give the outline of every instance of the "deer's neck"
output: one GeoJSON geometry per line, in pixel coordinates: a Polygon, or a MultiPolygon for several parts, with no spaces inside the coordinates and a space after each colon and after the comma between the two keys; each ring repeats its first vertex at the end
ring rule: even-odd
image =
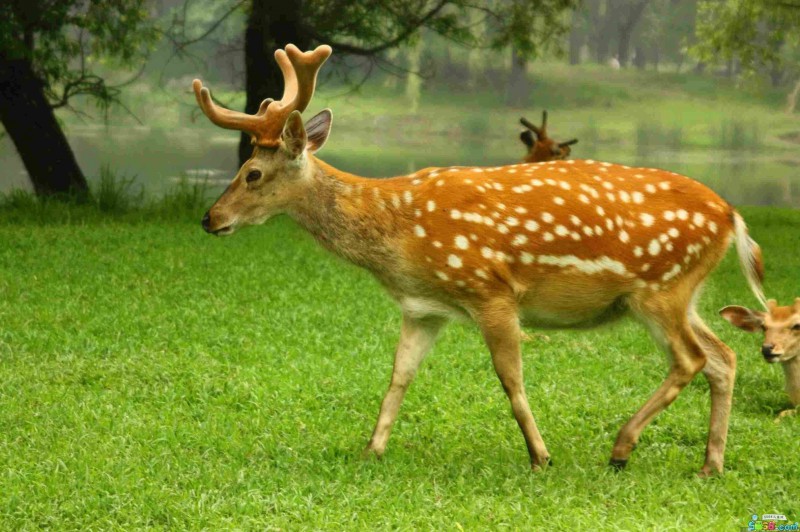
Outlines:
{"type": "Polygon", "coordinates": [[[369,179],[342,172],[311,156],[309,163],[311,167],[310,178],[303,195],[289,210],[289,215],[305,228],[324,246],[336,254],[381,276],[389,275],[396,270],[399,257],[400,237],[411,227],[413,218],[413,206],[403,198],[404,193],[402,180],[390,179],[369,179]]]}

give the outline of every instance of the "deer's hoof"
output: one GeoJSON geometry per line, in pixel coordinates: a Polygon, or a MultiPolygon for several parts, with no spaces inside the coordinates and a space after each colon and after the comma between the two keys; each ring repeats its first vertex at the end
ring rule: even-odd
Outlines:
{"type": "Polygon", "coordinates": [[[611,458],[609,462],[609,466],[616,471],[621,471],[625,469],[627,465],[628,461],[627,459],[621,459],[611,458]]]}

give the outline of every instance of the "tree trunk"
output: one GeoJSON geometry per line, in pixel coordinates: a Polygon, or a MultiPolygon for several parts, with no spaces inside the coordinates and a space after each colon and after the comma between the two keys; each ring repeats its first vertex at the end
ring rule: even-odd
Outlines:
{"type": "Polygon", "coordinates": [[[506,97],[506,103],[511,106],[520,107],[524,107],[528,102],[528,86],[526,72],[527,61],[524,56],[518,53],[515,47],[512,47],[512,56],[510,76],[506,97]]]}
{"type": "Polygon", "coordinates": [[[0,60],[0,120],[14,143],[30,177],[36,194],[40,196],[67,195],[82,199],[89,197],[88,184],[44,94],[42,83],[33,71],[29,61],[22,59],[9,60],[0,60]]]}
{"type": "Polygon", "coordinates": [[[575,9],[572,14],[572,24],[569,37],[569,61],[571,65],[578,65],[581,61],[581,49],[584,39],[584,29],[581,23],[581,16],[578,9],[575,9]]]}
{"type": "MultiPolygon", "coordinates": [[[[283,75],[274,59],[274,51],[290,43],[294,44],[304,51],[309,48],[311,39],[302,32],[301,23],[303,1],[297,0],[288,2],[271,0],[253,0],[252,7],[245,32],[245,47],[246,101],[245,112],[252,114],[256,113],[261,102],[268,97],[279,100],[283,93],[283,75]]],[[[253,149],[248,134],[242,133],[239,145],[239,159],[241,165],[251,156],[253,149]]]]}
{"type": "Polygon", "coordinates": [[[795,84],[793,89],[787,96],[787,103],[786,112],[790,114],[794,113],[797,104],[798,96],[800,96],[800,78],[795,84]]]}

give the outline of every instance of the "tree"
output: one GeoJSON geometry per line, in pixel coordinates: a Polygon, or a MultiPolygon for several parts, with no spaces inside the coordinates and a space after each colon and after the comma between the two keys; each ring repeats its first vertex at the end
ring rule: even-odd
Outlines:
{"type": "MultiPolygon", "coordinates": [[[[566,30],[564,12],[575,7],[577,0],[498,0],[482,3],[474,3],[467,0],[330,0],[302,1],[252,0],[245,33],[246,99],[245,113],[255,113],[264,97],[280,98],[283,83],[280,71],[272,58],[275,49],[292,42],[304,50],[325,42],[334,48],[336,61],[348,56],[367,58],[374,62],[380,61],[384,52],[407,44],[422,28],[426,28],[450,40],[470,46],[482,46],[498,49],[513,44],[517,53],[523,57],[534,57],[542,47],[555,42],[566,30]],[[475,24],[474,12],[485,18],[485,24],[475,24]]],[[[252,151],[249,135],[242,134],[238,154],[242,163],[250,156],[252,151]]]]}
{"type": "Polygon", "coordinates": [[[723,61],[731,65],[735,60],[745,74],[761,74],[771,77],[773,84],[781,82],[784,77],[784,70],[796,80],[795,89],[789,93],[787,108],[791,111],[795,107],[797,95],[800,91],[800,68],[797,64],[800,50],[800,0],[725,0],[724,2],[701,0],[698,4],[696,35],[698,42],[690,51],[701,61],[713,63],[723,61]]]}
{"type": "Polygon", "coordinates": [[[0,4],[0,119],[26,167],[37,195],[69,194],[84,197],[88,195],[88,186],[54,113],[54,109],[70,106],[70,101],[78,95],[94,97],[102,109],[118,100],[119,88],[108,84],[93,68],[90,58],[108,58],[122,65],[130,65],[146,54],[147,45],[155,39],[155,29],[148,24],[150,19],[145,0],[6,0],[0,4]]]}

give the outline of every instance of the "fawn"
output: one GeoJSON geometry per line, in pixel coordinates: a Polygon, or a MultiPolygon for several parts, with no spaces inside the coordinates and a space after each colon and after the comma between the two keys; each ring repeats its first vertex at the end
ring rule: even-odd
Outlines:
{"type": "Polygon", "coordinates": [[[579,141],[575,139],[560,143],[557,143],[547,135],[547,110],[542,112],[542,124],[538,127],[533,124],[524,117],[520,117],[520,123],[528,128],[520,133],[520,139],[527,146],[528,151],[523,159],[523,162],[533,163],[538,162],[545,162],[553,160],[562,160],[567,158],[571,152],[570,146],[575,144],[579,141]],[[537,139],[532,138],[534,133],[537,139]]]}
{"type": "Polygon", "coordinates": [[[767,312],[759,311],[736,305],[727,306],[719,311],[720,315],[733,325],[747,332],[764,332],[764,338],[761,351],[766,363],[781,363],[785,374],[785,388],[793,407],[800,405],[800,298],[796,298],[792,306],[778,306],[776,301],[772,299],[767,301],[767,312]]]}
{"type": "Polygon", "coordinates": [[[762,299],[760,248],[748,235],[744,221],[735,210],[704,185],[676,173],[583,160],[502,166],[427,168],[405,176],[372,180],[338,170],[314,156],[329,137],[332,114],[327,108],[303,124],[301,117],[313,94],[318,70],[333,50],[325,44],[305,54],[291,44],[274,54],[286,80],[281,101],[265,100],[254,116],[218,107],[199,79],[192,82],[196,98],[206,117],[219,126],[251,133],[254,153],[202,219],[203,228],[213,235],[228,235],[245,225],[259,224],[278,214],[287,214],[329,250],[372,273],[402,309],[402,323],[391,380],[365,452],[382,456],[406,390],[442,327],[453,318],[475,321],[490,351],[492,362],[525,440],[534,470],[549,464],[549,454],[532,415],[524,389],[520,343],[520,323],[554,327],[585,327],[606,322],[629,311],[640,320],[671,355],[670,371],[660,388],[620,430],[611,455],[612,466],[624,467],[643,429],[701,370],[711,385],[711,419],[703,475],[722,470],[737,356],[707,328],[694,309],[694,299],[702,282],[735,241],[750,288],[762,299]]]}

